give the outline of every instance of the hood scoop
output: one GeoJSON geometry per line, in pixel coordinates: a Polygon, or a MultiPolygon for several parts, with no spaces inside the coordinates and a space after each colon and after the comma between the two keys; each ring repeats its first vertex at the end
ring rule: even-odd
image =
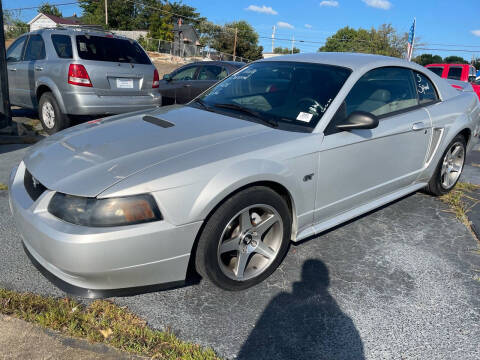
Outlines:
{"type": "Polygon", "coordinates": [[[159,126],[163,128],[167,128],[175,126],[176,125],[170,122],[153,116],[147,115],[143,117],[143,120],[149,123],[159,126]]]}

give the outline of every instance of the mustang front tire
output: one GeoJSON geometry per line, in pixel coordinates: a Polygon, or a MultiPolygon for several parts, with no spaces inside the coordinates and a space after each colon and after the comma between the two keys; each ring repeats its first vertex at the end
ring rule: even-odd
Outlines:
{"type": "Polygon", "coordinates": [[[277,193],[269,188],[261,186],[255,186],[236,193],[217,208],[207,221],[199,239],[195,257],[195,265],[199,274],[221,288],[228,290],[242,290],[250,287],[262,281],[274,272],[281,262],[288,249],[291,236],[291,215],[286,201],[277,193]]]}

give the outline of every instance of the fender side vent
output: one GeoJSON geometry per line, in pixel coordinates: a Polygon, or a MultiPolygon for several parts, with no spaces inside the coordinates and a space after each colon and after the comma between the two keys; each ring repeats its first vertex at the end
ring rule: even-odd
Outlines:
{"type": "Polygon", "coordinates": [[[165,120],[163,120],[159,118],[148,115],[147,115],[143,117],[143,120],[152,124],[165,128],[167,128],[175,126],[174,124],[165,120]]]}

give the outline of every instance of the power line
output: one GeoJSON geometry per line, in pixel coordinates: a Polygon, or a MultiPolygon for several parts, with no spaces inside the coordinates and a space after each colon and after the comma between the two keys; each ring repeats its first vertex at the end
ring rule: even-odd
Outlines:
{"type": "MultiPolygon", "coordinates": [[[[4,9],[4,11],[17,11],[38,9],[43,5],[38,5],[40,6],[28,7],[20,8],[8,9],[4,9]]],[[[71,5],[78,4],[78,0],[74,2],[63,3],[49,4],[52,6],[58,6],[71,5]]]]}

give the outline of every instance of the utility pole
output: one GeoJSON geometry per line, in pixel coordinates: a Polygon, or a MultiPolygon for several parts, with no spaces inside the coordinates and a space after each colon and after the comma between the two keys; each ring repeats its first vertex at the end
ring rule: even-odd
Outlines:
{"type": "Polygon", "coordinates": [[[2,1],[0,0],[0,129],[11,125],[11,112],[9,98],[7,67],[6,57],[5,40],[4,30],[2,1]]]}
{"type": "Polygon", "coordinates": [[[237,42],[238,28],[235,28],[234,44],[233,51],[233,61],[236,61],[236,48],[237,42]]]}
{"type": "Polygon", "coordinates": [[[295,53],[293,52],[294,50],[294,44],[295,40],[294,39],[294,35],[292,35],[292,41],[291,54],[295,53]]]}
{"type": "Polygon", "coordinates": [[[108,28],[108,0],[105,0],[105,23],[107,26],[108,28]]]}
{"type": "Polygon", "coordinates": [[[276,27],[274,24],[272,34],[272,48],[271,52],[274,53],[274,43],[275,37],[276,27]]]}

